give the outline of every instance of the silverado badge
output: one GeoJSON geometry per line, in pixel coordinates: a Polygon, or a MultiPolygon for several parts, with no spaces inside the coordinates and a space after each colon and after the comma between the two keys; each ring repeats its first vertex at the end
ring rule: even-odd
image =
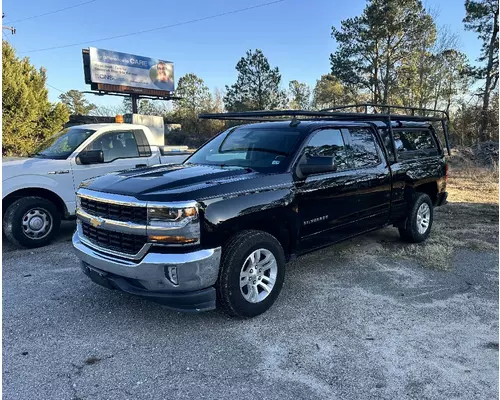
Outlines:
{"type": "Polygon", "coordinates": [[[303,223],[304,225],[308,225],[314,223],[321,222],[319,221],[324,221],[328,219],[328,215],[325,215],[323,216],[309,220],[304,221],[303,223]]]}

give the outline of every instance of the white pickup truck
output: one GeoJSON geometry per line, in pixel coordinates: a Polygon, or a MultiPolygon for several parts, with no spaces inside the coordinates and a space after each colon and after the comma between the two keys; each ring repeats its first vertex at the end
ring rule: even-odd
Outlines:
{"type": "MultiPolygon", "coordinates": [[[[76,200],[75,193],[82,181],[111,172],[160,164],[181,163],[188,157],[189,151],[173,151],[163,146],[164,141],[163,122],[158,127],[158,119],[154,120],[151,125],[122,123],[77,125],[63,130],[43,143],[30,158],[2,158],[3,231],[7,239],[18,245],[31,248],[43,246],[49,243],[57,233],[62,219],[71,219],[75,216],[76,200]]],[[[142,122],[152,119],[139,116],[142,122]]]]}

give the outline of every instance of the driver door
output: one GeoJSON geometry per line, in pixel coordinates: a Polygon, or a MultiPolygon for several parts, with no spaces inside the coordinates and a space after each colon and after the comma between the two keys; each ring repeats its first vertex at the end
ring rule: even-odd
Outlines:
{"type": "Polygon", "coordinates": [[[99,136],[88,145],[83,151],[92,150],[99,150],[103,151],[104,157],[104,163],[86,164],[82,164],[78,162],[78,157],[72,159],[72,169],[73,173],[75,190],[77,190],[81,181],[113,172],[135,168],[140,168],[159,163],[156,155],[153,156],[144,133],[140,130],[120,130],[106,133],[99,136]]]}
{"type": "Polygon", "coordinates": [[[326,128],[313,133],[303,151],[300,163],[310,156],[321,157],[333,157],[335,161],[336,171],[312,174],[298,179],[295,184],[297,192],[297,205],[300,223],[298,252],[303,253],[346,238],[355,234],[357,229],[356,223],[359,210],[359,205],[357,201],[359,175],[353,169],[348,150],[348,141],[340,128],[326,128]]]}

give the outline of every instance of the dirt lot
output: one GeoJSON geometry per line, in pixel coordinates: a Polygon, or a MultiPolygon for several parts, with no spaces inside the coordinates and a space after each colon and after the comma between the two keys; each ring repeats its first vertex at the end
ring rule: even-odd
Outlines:
{"type": "MultiPolygon", "coordinates": [[[[411,258],[428,267],[440,269],[450,269],[454,252],[459,249],[466,249],[478,251],[498,252],[499,225],[498,190],[498,168],[477,168],[469,166],[465,168],[460,168],[452,165],[447,188],[449,195],[449,205],[435,209],[436,217],[432,230],[432,234],[425,243],[416,245],[401,245],[397,231],[393,230],[389,233],[382,231],[373,234],[370,250],[365,253],[389,256],[397,259],[402,258],[411,258]]],[[[346,255],[351,252],[347,248],[346,255]]]]}
{"type": "Polygon", "coordinates": [[[57,242],[46,248],[35,250],[16,250],[5,244],[3,251],[3,393],[4,399],[232,399],[238,397],[272,399],[498,399],[498,177],[494,180],[495,170],[452,170],[449,185],[451,203],[437,210],[432,235],[427,243],[418,246],[402,244],[394,228],[387,228],[304,257],[288,266],[285,286],[275,306],[266,314],[249,321],[233,320],[217,312],[198,314],[175,313],[149,302],[102,288],[89,281],[79,270],[69,242],[73,226],[69,224],[57,242]]]}

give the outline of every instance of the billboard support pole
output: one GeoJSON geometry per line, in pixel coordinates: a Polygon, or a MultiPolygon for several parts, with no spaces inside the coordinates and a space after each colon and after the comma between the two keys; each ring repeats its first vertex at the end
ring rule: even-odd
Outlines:
{"type": "Polygon", "coordinates": [[[137,101],[139,96],[136,94],[131,94],[132,108],[132,112],[133,114],[137,114],[138,112],[138,106],[137,101]]]}

